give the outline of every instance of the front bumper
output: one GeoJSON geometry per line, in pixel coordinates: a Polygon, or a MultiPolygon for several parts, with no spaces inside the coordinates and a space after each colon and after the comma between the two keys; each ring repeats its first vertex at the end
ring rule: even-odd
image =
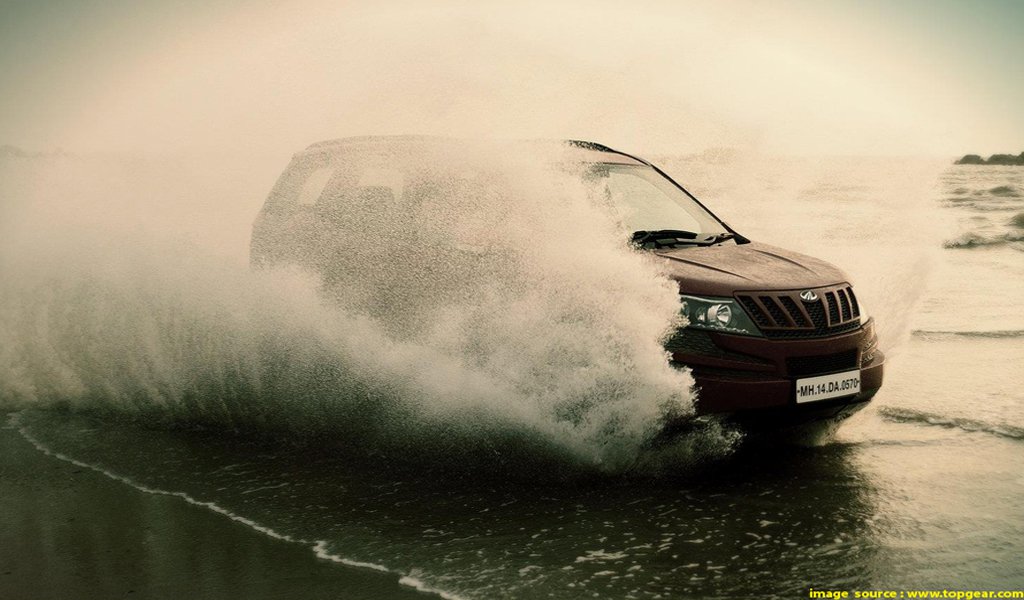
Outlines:
{"type": "Polygon", "coordinates": [[[733,335],[682,329],[666,343],[674,365],[690,367],[698,388],[696,404],[697,415],[729,414],[740,420],[751,420],[767,425],[842,418],[864,406],[882,385],[885,356],[878,350],[873,321],[869,320],[864,326],[851,332],[829,337],[806,339],[775,339],[733,335]],[[861,374],[860,392],[854,395],[801,404],[796,403],[796,379],[859,369],[861,374]]]}

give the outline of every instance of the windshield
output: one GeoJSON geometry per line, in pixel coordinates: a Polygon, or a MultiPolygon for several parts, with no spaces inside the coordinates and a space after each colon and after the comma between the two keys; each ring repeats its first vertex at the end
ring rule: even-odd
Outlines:
{"type": "Polygon", "coordinates": [[[586,181],[593,189],[599,200],[609,205],[624,227],[630,232],[666,230],[679,230],[701,234],[714,235],[726,232],[725,227],[710,213],[679,188],[655,170],[645,165],[603,164],[592,165],[584,175],[586,181]]]}

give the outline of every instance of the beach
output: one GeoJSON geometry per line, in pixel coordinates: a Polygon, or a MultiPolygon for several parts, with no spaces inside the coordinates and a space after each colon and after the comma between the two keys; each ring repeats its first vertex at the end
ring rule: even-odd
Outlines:
{"type": "Polygon", "coordinates": [[[0,429],[0,598],[7,600],[61,600],[111,598],[169,599],[236,598],[256,599],[421,598],[425,595],[399,585],[396,576],[337,564],[319,558],[306,546],[269,537],[220,515],[189,504],[180,498],[142,492],[97,472],[42,453],[10,426],[0,429]]]}

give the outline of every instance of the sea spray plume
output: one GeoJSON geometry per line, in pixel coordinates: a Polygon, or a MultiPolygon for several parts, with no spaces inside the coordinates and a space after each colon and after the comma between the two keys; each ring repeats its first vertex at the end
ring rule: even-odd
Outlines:
{"type": "MultiPolygon", "coordinates": [[[[406,248],[387,264],[359,264],[339,297],[325,301],[315,276],[285,268],[258,273],[211,253],[183,230],[161,230],[149,224],[125,223],[124,205],[166,207],[166,191],[117,164],[78,170],[54,184],[4,189],[8,217],[3,228],[22,235],[4,236],[2,260],[0,399],[6,406],[61,406],[135,418],[151,424],[200,425],[413,454],[467,456],[484,453],[516,460],[536,453],[611,472],[631,467],[667,417],[691,413],[689,374],[669,367],[659,340],[679,316],[674,285],[658,274],[657,265],[626,247],[613,219],[574,183],[546,166],[558,160],[535,156],[526,164],[509,164],[507,155],[477,150],[453,161],[514,170],[519,176],[504,192],[452,198],[414,217],[445,233],[466,233],[466,217],[486,225],[484,254],[501,257],[467,281],[430,255],[403,262],[400,256],[433,251],[429,245],[406,248]],[[444,301],[411,308],[422,321],[410,330],[397,330],[378,306],[345,299],[364,297],[384,270],[390,281],[424,282],[422,265],[474,293],[441,294],[444,301]],[[106,190],[103,180],[135,177],[132,198],[106,190]]],[[[67,160],[51,169],[68,169],[67,160]]]]}
{"type": "Polygon", "coordinates": [[[634,459],[638,441],[650,440],[660,429],[666,416],[680,416],[692,410],[687,391],[692,384],[686,375],[666,367],[667,357],[658,340],[679,319],[676,286],[658,274],[655,264],[622,246],[623,237],[610,213],[597,209],[559,146],[534,145],[527,160],[504,148],[489,151],[474,150],[473,155],[500,165],[502,171],[516,175],[496,194],[483,194],[475,212],[503,214],[502,226],[488,231],[497,235],[496,246],[515,250],[512,261],[503,262],[483,279],[491,283],[484,302],[471,302],[446,313],[442,335],[429,345],[464,354],[470,348],[469,359],[517,392],[508,401],[523,402],[533,410],[554,418],[566,439],[585,439],[587,449],[602,448],[592,459],[617,464],[634,459]]]}

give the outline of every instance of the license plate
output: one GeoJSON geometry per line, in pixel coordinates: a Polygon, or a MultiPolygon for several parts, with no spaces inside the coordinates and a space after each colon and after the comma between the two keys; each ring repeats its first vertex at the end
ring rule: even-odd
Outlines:
{"type": "Polygon", "coordinates": [[[852,371],[799,379],[796,382],[796,403],[804,403],[857,394],[860,390],[860,370],[852,370],[852,371]]]}

